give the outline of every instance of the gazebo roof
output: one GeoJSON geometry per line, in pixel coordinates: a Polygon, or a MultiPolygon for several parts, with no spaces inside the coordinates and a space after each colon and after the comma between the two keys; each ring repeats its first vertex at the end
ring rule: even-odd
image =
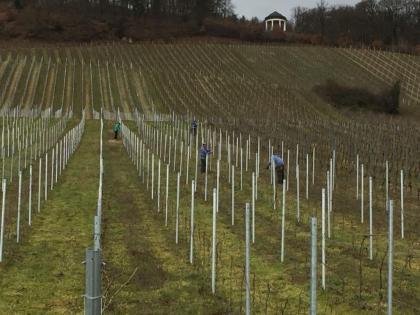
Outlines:
{"type": "Polygon", "coordinates": [[[266,17],[264,21],[266,21],[272,19],[280,19],[287,20],[287,18],[283,15],[276,11],[270,14],[270,15],[266,17]]]}

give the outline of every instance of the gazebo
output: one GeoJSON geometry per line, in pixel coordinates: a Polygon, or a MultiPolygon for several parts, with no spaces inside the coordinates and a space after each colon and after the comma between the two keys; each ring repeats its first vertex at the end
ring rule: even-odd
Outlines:
{"type": "Polygon", "coordinates": [[[286,28],[287,18],[283,15],[276,11],[271,14],[265,18],[264,23],[265,21],[265,30],[268,31],[272,31],[277,30],[286,31],[286,28]]]}

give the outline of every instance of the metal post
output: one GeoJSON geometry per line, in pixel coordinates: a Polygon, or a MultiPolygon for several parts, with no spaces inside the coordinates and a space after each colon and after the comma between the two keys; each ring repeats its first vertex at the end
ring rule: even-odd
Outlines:
{"type": "Polygon", "coordinates": [[[388,315],[392,315],[392,309],[393,287],[393,202],[391,199],[389,202],[389,223],[388,244],[388,315]]]}
{"type": "Polygon", "coordinates": [[[312,217],[311,220],[311,279],[310,310],[311,315],[316,315],[317,313],[317,294],[316,290],[317,286],[317,224],[316,220],[317,221],[315,217],[312,217]]]}
{"type": "Polygon", "coordinates": [[[284,260],[285,239],[285,214],[286,196],[286,181],[287,180],[283,179],[283,192],[282,209],[282,213],[281,232],[281,262],[285,261],[284,260]]]}
{"type": "Polygon", "coordinates": [[[325,214],[325,189],[322,189],[322,223],[321,221],[322,227],[322,254],[322,265],[321,263],[322,271],[322,287],[325,291],[326,286],[325,282],[326,264],[326,258],[325,229],[326,231],[325,224],[326,219],[325,214]]]}
{"type": "Polygon", "coordinates": [[[194,193],[195,187],[195,182],[196,181],[192,180],[191,195],[191,209],[190,236],[190,263],[193,264],[193,254],[194,232],[194,197],[195,191],[194,193]]]}
{"type": "Polygon", "coordinates": [[[20,219],[21,205],[21,201],[22,183],[22,171],[19,171],[19,181],[18,192],[18,196],[17,215],[17,243],[19,243],[20,237],[20,219]]]}
{"type": "Polygon", "coordinates": [[[372,198],[372,177],[369,177],[369,259],[372,260],[373,260],[373,218],[372,205],[373,207],[372,198]]]}
{"type": "Polygon", "coordinates": [[[385,180],[386,198],[386,211],[388,211],[389,205],[389,165],[387,160],[386,163],[386,169],[385,180]]]}
{"type": "Polygon", "coordinates": [[[29,184],[29,188],[28,205],[28,225],[31,226],[32,220],[32,164],[30,164],[29,184]]]}
{"type": "Polygon", "coordinates": [[[361,198],[361,223],[364,223],[364,166],[365,165],[361,164],[361,198]]]}
{"type": "Polygon", "coordinates": [[[232,166],[232,170],[231,193],[231,222],[232,226],[234,225],[235,217],[235,168],[236,167],[232,166]]]}
{"type": "Polygon", "coordinates": [[[213,217],[212,238],[212,252],[211,271],[212,289],[212,293],[215,294],[216,284],[216,223],[217,203],[217,190],[213,188],[213,217]]]}
{"type": "Polygon", "coordinates": [[[356,160],[356,198],[358,201],[359,197],[359,156],[357,153],[356,160]]]}
{"type": "Polygon", "coordinates": [[[85,286],[86,292],[84,296],[84,311],[85,315],[98,315],[102,313],[102,305],[101,282],[101,266],[102,262],[100,250],[96,250],[86,249],[86,281],[85,286]]]}
{"type": "Polygon", "coordinates": [[[1,221],[0,240],[0,261],[1,263],[3,259],[4,233],[5,227],[4,229],[5,221],[5,212],[6,192],[6,179],[3,178],[2,183],[2,204],[1,221]]]}
{"type": "Polygon", "coordinates": [[[180,174],[178,171],[177,176],[177,194],[176,199],[177,197],[176,204],[176,234],[175,238],[176,244],[178,244],[178,240],[179,232],[178,234],[179,224],[179,216],[180,192],[180,174]]]}
{"type": "Polygon", "coordinates": [[[250,315],[251,313],[250,296],[250,235],[249,208],[249,203],[246,203],[245,212],[245,273],[246,295],[246,315],[250,315]]]}
{"type": "Polygon", "coordinates": [[[252,174],[252,242],[255,243],[255,203],[256,195],[255,191],[256,177],[256,175],[254,171],[252,174]]]}
{"type": "Polygon", "coordinates": [[[400,198],[401,212],[401,238],[404,239],[404,177],[403,170],[401,170],[401,174],[400,189],[400,194],[401,194],[400,198]]]}
{"type": "Polygon", "coordinates": [[[297,221],[300,222],[300,194],[299,177],[299,165],[296,165],[296,189],[297,207],[297,221]]]}
{"type": "Polygon", "coordinates": [[[169,164],[167,164],[166,167],[166,182],[165,199],[165,226],[167,226],[168,222],[168,202],[169,184],[169,164]]]}

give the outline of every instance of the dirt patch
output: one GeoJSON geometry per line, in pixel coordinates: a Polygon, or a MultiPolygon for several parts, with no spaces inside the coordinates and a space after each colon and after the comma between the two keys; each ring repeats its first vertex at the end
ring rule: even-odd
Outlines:
{"type": "Polygon", "coordinates": [[[108,139],[108,143],[114,145],[121,144],[122,143],[121,140],[110,139],[109,141],[108,139]]]}

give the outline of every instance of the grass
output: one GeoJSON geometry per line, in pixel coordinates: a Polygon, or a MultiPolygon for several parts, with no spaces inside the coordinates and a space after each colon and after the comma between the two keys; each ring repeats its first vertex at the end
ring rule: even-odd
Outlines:
{"type": "MultiPolygon", "coordinates": [[[[301,190],[301,222],[296,222],[295,186],[293,179],[287,197],[286,224],[286,250],[285,263],[280,264],[280,210],[271,210],[271,187],[265,173],[262,172],[256,211],[256,242],[251,249],[252,291],[252,308],[257,313],[270,313],[283,312],[295,314],[306,312],[308,307],[309,277],[309,217],[314,213],[320,216],[319,197],[314,187],[310,187],[310,198],[307,202],[301,190]]],[[[352,183],[343,175],[338,175],[334,201],[334,211],[332,215],[332,239],[327,241],[327,289],[324,293],[320,288],[318,298],[320,313],[372,314],[386,311],[386,259],[382,272],[382,284],[378,281],[380,268],[386,248],[387,239],[386,234],[387,218],[381,214],[381,205],[382,195],[375,192],[374,247],[374,259],[371,263],[367,258],[367,241],[361,242],[367,233],[367,226],[360,224],[358,201],[354,201],[355,192],[352,183]]],[[[227,298],[226,313],[238,313],[243,311],[244,299],[243,269],[244,259],[244,227],[242,210],[245,202],[250,199],[250,173],[244,174],[244,190],[236,193],[236,225],[231,227],[230,206],[230,186],[227,182],[227,165],[223,161],[221,173],[221,205],[218,217],[218,245],[217,294],[227,298]]],[[[395,240],[394,293],[396,297],[394,311],[398,314],[415,314],[420,307],[419,300],[413,296],[419,276],[419,267],[418,260],[408,267],[405,261],[410,249],[418,252],[417,246],[411,244],[411,240],[400,240],[398,236],[398,209],[396,205],[395,224],[395,240]]],[[[204,275],[204,286],[210,287],[211,205],[210,189],[208,202],[203,202],[203,177],[200,175],[196,197],[196,261],[194,269],[198,268],[204,275]]],[[[183,248],[185,260],[188,256],[189,240],[190,187],[185,185],[185,167],[181,179],[180,235],[179,247],[183,248]]],[[[174,242],[174,232],[176,179],[171,167],[170,190],[170,213],[169,228],[173,231],[168,242],[174,242]]],[[[214,161],[209,177],[209,188],[215,185],[214,161]]],[[[193,159],[190,163],[190,179],[193,175],[193,159]]],[[[414,224],[406,228],[415,234],[414,224]]],[[[322,179],[317,178],[316,187],[321,184],[322,179]]],[[[163,225],[163,214],[160,214],[160,225],[163,225]]],[[[145,178],[143,189],[147,187],[145,178]]],[[[411,207],[415,206],[410,198],[411,207]]]]}
{"type": "Polygon", "coordinates": [[[0,314],[58,314],[81,313],[83,305],[83,300],[81,296],[84,291],[84,268],[82,264],[84,257],[84,251],[92,242],[92,224],[96,206],[98,170],[98,154],[99,140],[99,123],[91,122],[86,125],[86,133],[77,152],[71,159],[59,182],[54,191],[49,193],[49,199],[44,205],[40,213],[35,213],[32,228],[28,230],[21,243],[10,256],[5,256],[5,263],[0,266],[0,314]],[[80,174],[84,175],[82,180],[80,174]]]}

